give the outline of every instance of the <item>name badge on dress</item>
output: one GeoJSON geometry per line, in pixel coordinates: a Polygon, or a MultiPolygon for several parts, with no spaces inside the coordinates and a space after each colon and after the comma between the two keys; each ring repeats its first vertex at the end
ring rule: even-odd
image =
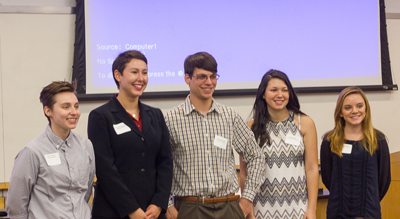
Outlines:
{"type": "Polygon", "coordinates": [[[221,136],[215,135],[214,144],[214,146],[224,149],[226,149],[227,145],[228,139],[225,138],[221,136]]]}
{"type": "Polygon", "coordinates": [[[285,141],[286,144],[290,144],[295,146],[299,146],[301,141],[301,137],[300,136],[296,136],[289,132],[286,136],[285,141]]]}
{"type": "Polygon", "coordinates": [[[125,124],[122,122],[118,124],[114,124],[113,127],[115,131],[117,134],[118,135],[131,131],[130,127],[129,127],[125,124]]]}
{"type": "Polygon", "coordinates": [[[342,151],[342,154],[351,154],[352,148],[353,145],[351,144],[344,144],[342,151]]]}
{"type": "Polygon", "coordinates": [[[49,167],[50,166],[60,165],[61,163],[60,157],[58,152],[50,154],[45,154],[44,156],[49,167]]]}

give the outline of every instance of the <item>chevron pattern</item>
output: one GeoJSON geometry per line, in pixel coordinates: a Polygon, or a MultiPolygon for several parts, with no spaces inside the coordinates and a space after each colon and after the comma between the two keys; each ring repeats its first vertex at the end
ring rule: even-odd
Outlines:
{"type": "Polygon", "coordinates": [[[290,211],[285,210],[282,212],[280,212],[276,211],[272,213],[269,211],[262,213],[264,212],[258,211],[254,212],[255,216],[256,219],[267,219],[265,218],[272,219],[302,219],[305,212],[304,210],[301,210],[298,212],[293,209],[293,210],[289,212],[290,211]]]}
{"type": "Polygon", "coordinates": [[[290,112],[290,116],[286,121],[280,122],[269,122],[266,127],[271,139],[271,146],[263,145],[263,151],[266,158],[266,168],[265,173],[267,177],[265,181],[262,185],[259,192],[254,199],[254,214],[257,219],[279,219],[286,218],[290,219],[297,218],[302,218],[308,206],[308,198],[305,169],[304,166],[304,148],[303,137],[299,129],[293,121],[293,112],[290,112]],[[300,145],[285,144],[285,138],[289,133],[301,139],[300,145]]]}
{"type": "Polygon", "coordinates": [[[306,178],[300,179],[300,177],[296,181],[293,177],[288,183],[285,178],[280,182],[275,178],[273,182],[269,182],[269,179],[267,179],[260,189],[260,195],[255,197],[254,201],[259,202],[263,208],[267,202],[273,208],[275,204],[279,204],[280,207],[282,207],[285,201],[289,205],[293,204],[292,203],[297,205],[301,202],[306,205],[307,201],[306,178]]]}

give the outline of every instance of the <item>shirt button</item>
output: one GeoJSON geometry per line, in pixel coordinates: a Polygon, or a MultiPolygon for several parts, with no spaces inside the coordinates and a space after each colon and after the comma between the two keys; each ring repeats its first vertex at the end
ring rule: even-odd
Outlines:
{"type": "Polygon", "coordinates": [[[206,150],[206,153],[209,153],[209,150],[206,150]]]}
{"type": "Polygon", "coordinates": [[[142,153],[142,157],[145,157],[145,153],[142,153]]]}
{"type": "Polygon", "coordinates": [[[73,187],[74,187],[74,184],[70,185],[73,187]]]}
{"type": "Polygon", "coordinates": [[[205,136],[208,137],[208,134],[206,132],[205,136]]]}
{"type": "Polygon", "coordinates": [[[141,169],[141,172],[145,172],[145,169],[141,169]]]}
{"type": "Polygon", "coordinates": [[[68,153],[65,154],[68,155],[68,153]]]}
{"type": "Polygon", "coordinates": [[[69,169],[72,171],[72,168],[69,169]]]}
{"type": "Polygon", "coordinates": [[[141,140],[144,141],[145,140],[142,136],[141,140]]]}

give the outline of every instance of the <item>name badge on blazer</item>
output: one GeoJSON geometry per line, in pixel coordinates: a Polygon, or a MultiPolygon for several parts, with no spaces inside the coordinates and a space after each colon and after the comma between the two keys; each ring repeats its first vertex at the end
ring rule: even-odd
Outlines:
{"type": "Polygon", "coordinates": [[[118,135],[131,131],[130,127],[129,127],[125,124],[122,122],[118,124],[114,124],[113,127],[117,135],[118,135]]]}

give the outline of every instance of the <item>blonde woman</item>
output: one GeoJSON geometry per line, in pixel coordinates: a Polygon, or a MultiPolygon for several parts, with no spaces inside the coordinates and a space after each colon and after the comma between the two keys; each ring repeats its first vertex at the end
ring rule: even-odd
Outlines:
{"type": "Polygon", "coordinates": [[[371,117],[371,110],[367,99],[363,91],[357,87],[348,87],[341,92],[338,98],[334,115],[335,123],[335,128],[325,134],[321,147],[321,152],[320,156],[321,164],[321,173],[323,182],[330,192],[327,209],[327,219],[348,218],[381,218],[380,205],[380,201],[385,195],[389,187],[391,179],[390,172],[390,159],[388,146],[385,135],[372,126],[371,117]]]}

